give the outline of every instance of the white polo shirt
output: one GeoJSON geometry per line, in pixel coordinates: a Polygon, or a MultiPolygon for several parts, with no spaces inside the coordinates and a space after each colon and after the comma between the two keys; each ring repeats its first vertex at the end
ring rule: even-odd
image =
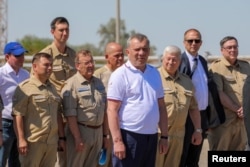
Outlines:
{"type": "Polygon", "coordinates": [[[107,97],[109,99],[117,100],[121,101],[121,105],[119,110],[119,114],[120,128],[137,133],[142,134],[153,134],[157,133],[158,126],[159,120],[159,114],[158,99],[164,97],[164,93],[160,76],[156,68],[147,64],[144,73],[134,67],[128,60],[126,63],[112,73],[109,81],[107,97]]]}

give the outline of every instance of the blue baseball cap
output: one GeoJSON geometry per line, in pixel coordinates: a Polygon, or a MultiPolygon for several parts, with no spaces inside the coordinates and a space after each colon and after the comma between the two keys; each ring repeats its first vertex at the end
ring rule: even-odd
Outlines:
{"type": "Polygon", "coordinates": [[[17,42],[10,42],[6,44],[4,50],[4,55],[9,54],[13,54],[15,56],[19,56],[25,53],[26,52],[28,51],[19,43],[17,42]]]}

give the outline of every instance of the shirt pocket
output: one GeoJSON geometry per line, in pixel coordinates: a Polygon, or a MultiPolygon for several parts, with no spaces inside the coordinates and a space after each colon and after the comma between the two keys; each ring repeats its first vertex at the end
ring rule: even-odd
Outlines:
{"type": "Polygon", "coordinates": [[[83,108],[88,108],[93,106],[93,99],[92,99],[93,97],[90,90],[86,91],[77,92],[79,99],[80,107],[83,108]]]}
{"type": "Polygon", "coordinates": [[[193,92],[190,90],[182,90],[184,91],[179,91],[180,94],[178,98],[179,100],[179,104],[181,105],[185,105],[190,104],[190,101],[193,95],[193,92]]]}
{"type": "Polygon", "coordinates": [[[33,95],[33,103],[36,108],[36,110],[40,112],[44,112],[44,111],[48,110],[48,96],[42,95],[33,95]]]}

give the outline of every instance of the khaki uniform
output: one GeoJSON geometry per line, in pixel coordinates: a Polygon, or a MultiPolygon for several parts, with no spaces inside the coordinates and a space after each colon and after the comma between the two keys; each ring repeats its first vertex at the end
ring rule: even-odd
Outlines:
{"type": "MultiPolygon", "coordinates": [[[[219,92],[222,91],[236,104],[239,106],[242,106],[242,91],[244,83],[248,75],[250,75],[250,67],[247,61],[237,60],[236,66],[231,66],[227,60],[223,56],[221,59],[217,60],[211,64],[211,72],[212,70],[214,80],[217,86],[219,92]]],[[[215,128],[211,129],[208,134],[208,139],[211,150],[244,150],[246,143],[246,134],[244,124],[244,120],[237,117],[237,114],[233,111],[229,110],[228,108],[224,107],[225,115],[226,119],[224,123],[215,128]]]]}
{"type": "Polygon", "coordinates": [[[76,55],[75,51],[68,47],[66,49],[66,53],[60,53],[54,43],[52,43],[52,44],[43,49],[41,52],[44,52],[52,55],[53,57],[53,71],[50,77],[50,81],[56,88],[59,94],[64,83],[69,77],[73,76],[76,72],[75,63],[75,59],[76,55]]]}
{"type": "MultiPolygon", "coordinates": [[[[95,71],[94,76],[95,76],[101,80],[105,87],[106,92],[107,92],[108,84],[109,79],[112,73],[112,72],[106,65],[100,68],[95,71]]],[[[105,165],[101,166],[104,167],[110,167],[114,166],[112,164],[112,144],[110,144],[110,146],[107,150],[107,157],[105,165]]],[[[112,143],[112,139],[110,136],[109,141],[111,143],[112,143]]],[[[100,164],[99,167],[101,167],[100,164]]]]}
{"type": "Polygon", "coordinates": [[[81,152],[76,152],[75,147],[75,142],[73,136],[68,128],[66,134],[68,140],[67,143],[67,166],[73,167],[84,166],[92,167],[96,167],[98,162],[98,156],[103,144],[102,135],[102,126],[104,118],[104,114],[106,102],[106,94],[104,86],[100,80],[95,77],[92,78],[90,82],[85,79],[78,71],[74,76],[67,80],[62,90],[61,94],[63,98],[63,111],[65,116],[76,116],[78,122],[78,126],[81,134],[81,138],[83,139],[84,143],[84,150],[81,152]],[[81,125],[83,124],[93,126],[101,126],[98,128],[93,128],[81,125]]]}
{"type": "Polygon", "coordinates": [[[57,93],[55,87],[48,81],[46,85],[42,83],[34,77],[31,78],[21,83],[17,88],[13,97],[13,110],[12,114],[15,115],[23,116],[23,126],[25,138],[28,143],[29,153],[25,156],[20,155],[20,159],[22,166],[26,167],[27,166],[54,166],[56,161],[56,156],[58,137],[58,129],[57,118],[61,103],[61,98],[57,93]]]}
{"type": "MultiPolygon", "coordinates": [[[[41,52],[44,52],[52,55],[53,57],[53,71],[50,77],[50,82],[55,85],[55,86],[57,90],[58,94],[60,94],[65,81],[76,73],[75,63],[75,59],[76,55],[75,51],[68,47],[66,48],[66,52],[64,53],[60,53],[54,43],[52,43],[52,44],[43,49],[41,52]]],[[[66,151],[62,151],[64,152],[58,152],[58,160],[57,162],[60,167],[66,167],[67,162],[66,161],[66,151]]],[[[66,119],[62,119],[64,120],[65,123],[66,121],[66,119]]]]}
{"type": "Polygon", "coordinates": [[[179,167],[179,165],[181,158],[183,146],[183,142],[185,133],[185,124],[189,109],[198,109],[197,103],[194,97],[194,88],[192,82],[188,76],[184,74],[177,72],[175,78],[172,78],[166,71],[163,67],[160,67],[159,70],[162,80],[164,91],[164,99],[166,106],[168,114],[168,133],[169,137],[168,141],[169,143],[168,152],[166,155],[160,154],[157,150],[156,165],[154,166],[160,167],[164,167],[168,166],[175,167],[179,167]]]}
{"type": "Polygon", "coordinates": [[[110,77],[112,73],[112,72],[106,65],[100,68],[95,71],[94,76],[95,76],[100,79],[103,83],[105,87],[107,93],[108,82],[110,77]]]}

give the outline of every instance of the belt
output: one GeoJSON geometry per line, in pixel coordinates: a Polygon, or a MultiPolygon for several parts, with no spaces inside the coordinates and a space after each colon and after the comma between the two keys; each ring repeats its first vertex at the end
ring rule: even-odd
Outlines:
{"type": "Polygon", "coordinates": [[[101,127],[102,125],[93,126],[91,125],[87,125],[83,123],[77,122],[79,125],[90,128],[95,129],[97,129],[101,127]]]}
{"type": "Polygon", "coordinates": [[[1,120],[9,123],[13,123],[13,120],[8,119],[4,118],[1,118],[3,119],[1,120]]]}

